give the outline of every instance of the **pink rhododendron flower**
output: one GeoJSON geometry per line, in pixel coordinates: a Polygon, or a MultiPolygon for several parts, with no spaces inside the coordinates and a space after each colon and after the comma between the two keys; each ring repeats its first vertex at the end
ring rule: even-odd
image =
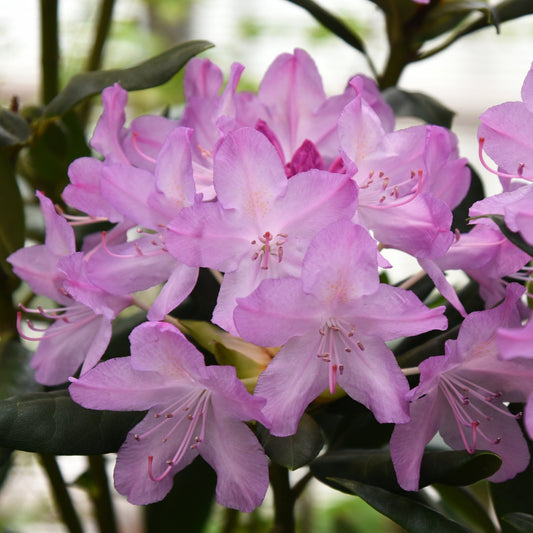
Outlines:
{"type": "Polygon", "coordinates": [[[357,214],[357,221],[372,230],[376,238],[385,246],[400,249],[418,258],[432,258],[443,256],[453,241],[453,235],[450,230],[452,219],[451,210],[462,200],[470,184],[470,174],[464,159],[458,157],[456,139],[446,129],[435,126],[417,126],[393,132],[387,132],[377,114],[358,94],[345,108],[339,118],[338,131],[345,167],[355,166],[353,177],[359,187],[359,204],[357,214]]]}
{"type": "Polygon", "coordinates": [[[425,446],[438,431],[446,443],[454,449],[465,449],[471,454],[477,449],[492,451],[500,456],[503,462],[499,470],[487,479],[497,482],[509,479],[526,468],[529,462],[529,451],[515,415],[508,410],[505,402],[523,402],[530,393],[533,379],[533,369],[510,361],[502,361],[498,356],[496,336],[499,327],[520,324],[520,319],[516,304],[524,289],[515,283],[508,287],[506,300],[499,306],[489,310],[472,313],[464,321],[457,339],[446,342],[445,355],[431,357],[420,363],[420,383],[408,395],[411,419],[408,423],[396,425],[390,443],[392,460],[401,486],[406,490],[418,490],[420,466],[425,446]]]}
{"type": "Polygon", "coordinates": [[[430,310],[411,292],[379,283],[377,264],[377,245],[365,229],[348,221],[338,221],[325,228],[315,236],[304,259],[301,279],[291,278],[265,280],[249,297],[239,299],[234,315],[238,331],[244,339],[262,346],[283,346],[259,378],[255,394],[266,398],[267,403],[263,411],[269,422],[272,434],[283,436],[293,434],[307,405],[327,387],[333,395],[337,383],[353,398],[371,409],[379,422],[406,422],[408,418],[405,396],[408,390],[407,381],[385,341],[434,329],[444,329],[446,325],[442,307],[430,310]]]}
{"type": "Polygon", "coordinates": [[[170,253],[187,265],[213,268],[225,272],[213,321],[231,333],[235,332],[232,316],[236,298],[248,295],[264,278],[276,278],[288,275],[299,275],[302,260],[311,238],[326,225],[341,218],[351,219],[355,210],[357,199],[356,185],[347,176],[314,170],[296,175],[288,180],[276,150],[264,135],[251,128],[242,128],[227,135],[217,151],[214,161],[214,183],[217,196],[217,202],[198,202],[193,206],[182,209],[169,225],[165,241],[170,253]]]}
{"type": "MultiPolygon", "coordinates": [[[[500,328],[497,332],[496,340],[500,357],[505,360],[509,360],[526,366],[528,373],[533,367],[533,322],[530,318],[524,327],[500,328]]],[[[530,391],[525,408],[524,417],[524,425],[530,438],[533,438],[533,390],[530,391]]]]}
{"type": "Polygon", "coordinates": [[[248,512],[261,504],[268,486],[268,462],[263,450],[253,433],[244,422],[250,420],[263,420],[260,410],[265,400],[250,395],[238,379],[234,368],[227,366],[205,366],[203,357],[173,326],[163,323],[144,323],[130,334],[131,356],[108,360],[100,364],[79,379],[72,378],[69,390],[72,398],[86,408],[124,411],[149,410],[145,418],[131,430],[118,453],[114,476],[115,488],[132,503],[144,505],[163,499],[172,487],[173,476],[201,455],[217,472],[216,500],[222,505],[248,512]]]}
{"type": "Polygon", "coordinates": [[[64,382],[82,365],[82,373],[93,367],[99,360],[108,345],[111,335],[111,323],[120,311],[131,304],[130,296],[115,296],[97,287],[87,279],[86,266],[82,252],[75,252],[74,232],[65,219],[57,214],[51,200],[37,192],[45,219],[46,231],[45,244],[22,249],[10,255],[8,261],[12,264],[14,272],[38,294],[46,296],[61,305],[56,309],[22,309],[53,321],[48,328],[40,329],[28,320],[28,327],[40,335],[35,337],[21,332],[19,312],[19,332],[24,339],[41,341],[30,365],[36,370],[35,377],[38,382],[47,385],[56,385],[64,382]]]}
{"type": "Polygon", "coordinates": [[[482,144],[481,148],[493,159],[500,169],[498,173],[504,179],[525,177],[533,181],[533,66],[527,74],[523,84],[521,94],[522,102],[507,102],[490,108],[480,116],[481,124],[478,130],[478,138],[482,144]]]}

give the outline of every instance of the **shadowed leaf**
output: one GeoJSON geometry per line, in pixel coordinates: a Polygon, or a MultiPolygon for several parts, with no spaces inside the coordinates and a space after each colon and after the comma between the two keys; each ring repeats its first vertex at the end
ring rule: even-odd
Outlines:
{"type": "Polygon", "coordinates": [[[381,488],[354,481],[338,478],[329,480],[344,488],[344,491],[360,497],[376,510],[388,517],[411,533],[469,533],[468,529],[456,522],[447,518],[427,505],[409,497],[390,492],[381,488]]]}
{"type": "Polygon", "coordinates": [[[183,67],[189,59],[201,52],[213,46],[209,41],[198,40],[182,43],[165,52],[131,68],[88,72],[74,76],[67,85],[44,109],[44,117],[50,117],[61,115],[89,96],[99,93],[105,88],[118,82],[127,91],[139,90],[159,86],[167,81],[183,67]]]}
{"type": "Polygon", "coordinates": [[[124,440],[128,431],[142,418],[143,413],[129,412],[96,411],[85,409],[73,401],[66,390],[61,391],[32,393],[16,396],[0,401],[0,446],[25,451],[58,455],[90,455],[116,452],[124,440]]]}

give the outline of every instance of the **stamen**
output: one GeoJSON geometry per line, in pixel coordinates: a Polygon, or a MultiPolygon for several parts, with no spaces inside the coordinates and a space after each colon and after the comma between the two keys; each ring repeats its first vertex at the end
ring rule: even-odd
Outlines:
{"type": "Polygon", "coordinates": [[[152,163],[156,163],[156,159],[153,158],[147,155],[143,152],[140,149],[138,145],[138,132],[134,131],[132,133],[132,139],[134,148],[137,153],[142,157],[148,161],[152,163]]]}
{"type": "Polygon", "coordinates": [[[152,252],[143,252],[138,242],[134,242],[133,246],[134,246],[137,253],[133,254],[117,254],[110,249],[107,245],[106,240],[107,232],[102,230],[102,247],[106,253],[112,257],[123,259],[129,259],[141,257],[149,257],[153,256],[160,255],[167,252],[167,249],[155,240],[150,241],[152,242],[150,243],[156,247],[161,245],[162,247],[152,252]]]}
{"type": "Polygon", "coordinates": [[[485,137],[480,137],[478,144],[478,150],[479,158],[481,163],[485,169],[501,178],[514,179],[518,178],[527,180],[532,182],[533,177],[525,176],[524,177],[523,172],[525,167],[525,163],[518,163],[517,174],[511,174],[505,173],[498,171],[493,170],[486,162],[483,155],[483,149],[485,141],[485,137]]]}

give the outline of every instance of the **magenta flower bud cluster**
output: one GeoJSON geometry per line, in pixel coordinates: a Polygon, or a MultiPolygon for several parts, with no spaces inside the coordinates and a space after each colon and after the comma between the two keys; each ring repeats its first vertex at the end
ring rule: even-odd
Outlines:
{"type": "MultiPolygon", "coordinates": [[[[529,255],[510,242],[490,218],[476,218],[473,230],[462,235],[452,227],[452,211],[463,200],[470,186],[470,170],[459,155],[455,135],[441,126],[421,125],[395,131],[394,114],[371,79],[361,75],[351,78],[343,93],[327,97],[315,63],[304,50],[277,56],[265,74],[256,93],[238,91],[243,65],[233,64],[225,86],[221,70],[208,59],[192,59],[186,67],[184,81],[186,104],[179,121],[157,116],[140,116],[126,125],[126,92],[118,84],[103,90],[103,110],[90,144],[99,156],[77,159],[69,168],[70,183],[63,192],[64,203],[88,216],[72,216],[57,210],[49,199],[38,193],[46,228],[46,243],[17,251],[8,258],[16,274],[36,293],[57,302],[58,308],[21,309],[18,326],[24,339],[41,339],[31,363],[38,382],[54,386],[70,380],[71,398],[88,409],[149,411],[118,450],[114,486],[133,503],[146,504],[163,499],[172,486],[172,478],[199,454],[217,471],[217,502],[247,512],[261,504],[268,486],[268,460],[248,422],[261,422],[275,437],[293,435],[306,408],[321,394],[334,395],[339,389],[371,410],[378,422],[396,424],[390,450],[401,487],[418,490],[420,465],[425,446],[438,431],[452,449],[492,450],[503,458],[502,468],[489,479],[502,482],[525,469],[530,460],[527,444],[508,402],[528,402],[533,392],[532,331],[520,281],[529,279],[529,255]],[[248,391],[232,366],[210,365],[167,316],[187,298],[196,285],[200,268],[211,269],[221,282],[212,322],[233,336],[277,352],[259,376],[253,394],[248,391]],[[415,258],[450,304],[465,317],[458,339],[447,341],[445,355],[429,354],[420,367],[420,383],[412,390],[387,342],[448,327],[443,306],[429,308],[411,290],[380,282],[380,271],[397,267],[382,255],[383,249],[395,249],[415,258]],[[147,321],[131,332],[131,355],[99,362],[110,340],[112,321],[127,307],[141,304],[135,293],[158,286],[159,290],[147,307],[147,321]],[[468,315],[444,272],[459,269],[478,282],[487,309],[468,315]],[[73,225],[103,221],[111,223],[109,231],[91,234],[76,248],[73,225]],[[22,315],[34,314],[52,323],[44,331],[22,315]]],[[[502,214],[508,227],[533,245],[531,213],[533,71],[527,75],[521,101],[490,108],[481,118],[480,149],[496,162],[505,192],[471,206],[471,217],[502,214]]],[[[525,427],[533,436],[533,416],[529,404],[525,412],[525,427]]]]}

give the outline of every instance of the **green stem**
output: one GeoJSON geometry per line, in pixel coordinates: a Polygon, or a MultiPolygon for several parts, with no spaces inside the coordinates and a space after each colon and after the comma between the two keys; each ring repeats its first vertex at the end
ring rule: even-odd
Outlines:
{"type": "Polygon", "coordinates": [[[83,533],[81,522],[74,507],[55,457],[53,454],[39,454],[38,456],[41,464],[47,474],[55,503],[62,520],[70,533],[83,533]]]}
{"type": "Polygon", "coordinates": [[[288,468],[272,463],[269,468],[270,472],[270,481],[273,492],[274,506],[274,524],[270,533],[295,533],[295,528],[294,509],[295,499],[290,486],[288,468]]]}
{"type": "Polygon", "coordinates": [[[99,529],[101,533],[118,533],[116,518],[111,498],[107,474],[105,468],[105,460],[103,456],[99,455],[88,456],[89,465],[93,484],[88,492],[93,504],[99,529]]]}
{"type": "MultiPolygon", "coordinates": [[[[89,55],[87,59],[87,63],[85,69],[87,71],[95,71],[101,68],[103,51],[107,39],[110,31],[115,0],[102,0],[99,11],[93,44],[89,55]]],[[[85,126],[91,109],[91,99],[87,99],[80,107],[79,115],[83,126],[85,126]]]]}
{"type": "Polygon", "coordinates": [[[233,533],[238,525],[240,513],[239,511],[234,509],[227,508],[224,510],[223,523],[221,530],[221,533],[233,533]]]}
{"type": "Polygon", "coordinates": [[[58,0],[40,0],[41,34],[41,99],[43,104],[47,104],[58,94],[59,82],[59,47],[58,24],[58,0]]]}

